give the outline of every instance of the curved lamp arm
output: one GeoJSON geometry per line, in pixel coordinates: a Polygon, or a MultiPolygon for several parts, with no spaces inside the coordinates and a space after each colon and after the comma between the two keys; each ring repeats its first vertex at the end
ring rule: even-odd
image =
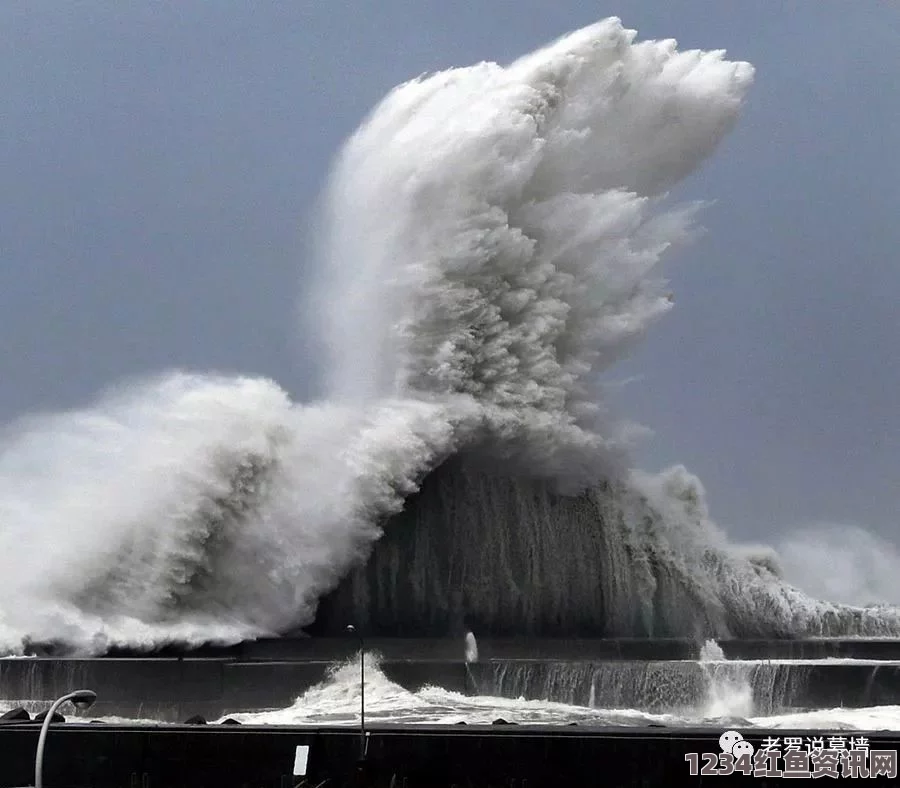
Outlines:
{"type": "Polygon", "coordinates": [[[77,708],[85,709],[90,707],[96,699],[96,693],[90,690],[77,690],[57,699],[51,706],[43,722],[38,741],[35,765],[35,788],[43,788],[42,775],[43,759],[46,739],[51,721],[58,708],[67,701],[72,701],[77,708]]]}

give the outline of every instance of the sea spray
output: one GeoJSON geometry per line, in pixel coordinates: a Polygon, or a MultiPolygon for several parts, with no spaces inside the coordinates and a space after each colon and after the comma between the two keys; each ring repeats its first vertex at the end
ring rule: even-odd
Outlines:
{"type": "Polygon", "coordinates": [[[709,157],[737,118],[754,70],[718,52],[678,51],[673,41],[640,42],[614,18],[577,31],[507,66],[487,63],[423,77],[396,88],[370,115],[339,155],[324,197],[317,285],[311,289],[308,327],[322,342],[326,378],[322,400],[300,406],[272,381],[176,373],[120,386],[92,406],[12,424],[0,439],[0,563],[5,583],[0,608],[0,647],[23,652],[30,641],[53,641],[89,653],[117,644],[149,647],[168,642],[233,641],[312,624],[321,598],[370,557],[374,545],[403,525],[428,526],[405,538],[410,550],[368,563],[369,581],[353,580],[366,609],[348,620],[448,632],[472,615],[478,632],[501,629],[536,634],[550,630],[703,636],[900,633],[898,611],[819,604],[732,549],[706,513],[701,485],[680,467],[652,477],[631,470],[627,452],[634,431],[607,414],[598,378],[673,306],[658,267],[666,250],[689,239],[697,206],[670,206],[665,193],[709,157]],[[402,511],[422,488],[418,513],[402,511]],[[439,549],[444,563],[437,573],[430,551],[439,549]]]}
{"type": "Polygon", "coordinates": [[[9,429],[0,461],[0,551],[10,594],[0,604],[0,630],[8,650],[22,650],[24,639],[63,642],[82,652],[101,651],[112,645],[152,646],[167,642],[228,642],[278,632],[312,619],[318,595],[334,586],[352,564],[364,560],[370,544],[382,534],[377,523],[401,508],[405,496],[415,489],[420,470],[453,450],[457,417],[441,416],[445,407],[422,401],[384,401],[366,412],[332,405],[297,407],[270,381],[175,374],[112,392],[94,408],[35,419],[9,429]]]}
{"type": "MultiPolygon", "coordinates": [[[[518,722],[541,724],[580,721],[592,724],[638,725],[661,718],[639,712],[601,712],[583,707],[574,707],[561,703],[480,696],[469,696],[434,686],[426,686],[412,692],[389,680],[384,674],[378,655],[369,653],[366,657],[366,719],[372,723],[439,724],[489,724],[499,717],[518,722]]],[[[290,708],[269,711],[228,713],[223,719],[230,717],[249,724],[298,725],[359,725],[359,663],[357,657],[332,667],[324,682],[305,691],[290,708]]]]}
{"type": "Polygon", "coordinates": [[[481,443],[570,489],[593,482],[621,461],[627,430],[605,418],[598,375],[624,354],[672,304],[657,268],[665,251],[689,237],[696,206],[666,206],[663,192],[707,158],[734,123],[754,70],[747,64],[726,61],[721,52],[677,52],[673,41],[634,43],[635,34],[609,19],[576,32],[505,67],[487,63],[418,79],[394,89],[350,139],[338,159],[324,199],[321,275],[307,312],[325,343],[328,397],[364,403],[401,393],[464,394],[474,398],[486,419],[481,443]]]}
{"type": "Polygon", "coordinates": [[[478,661],[478,648],[476,638],[472,632],[467,632],[465,639],[465,660],[468,665],[478,661]]]}
{"type": "Polygon", "coordinates": [[[704,703],[702,716],[710,718],[748,718],[754,714],[753,688],[751,682],[752,665],[742,664],[729,664],[719,644],[713,640],[707,640],[701,649],[699,662],[706,675],[708,683],[707,696],[704,703]]]}

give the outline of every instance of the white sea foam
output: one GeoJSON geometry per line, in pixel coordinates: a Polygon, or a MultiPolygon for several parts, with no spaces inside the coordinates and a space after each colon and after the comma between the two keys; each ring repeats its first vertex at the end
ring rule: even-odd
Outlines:
{"type": "MultiPolygon", "coordinates": [[[[819,730],[900,730],[900,706],[886,706],[805,711],[765,716],[752,715],[752,706],[745,697],[726,697],[724,692],[710,703],[680,714],[656,713],[638,709],[596,708],[536,699],[494,697],[485,695],[469,696],[435,687],[426,687],[416,692],[410,692],[389,681],[380,669],[377,655],[366,654],[366,720],[374,724],[490,724],[499,719],[520,724],[567,724],[575,722],[581,725],[630,727],[648,725],[721,727],[725,720],[759,728],[785,728],[819,730]]],[[[335,667],[325,681],[301,695],[293,705],[285,709],[224,715],[246,724],[267,725],[359,725],[360,674],[358,658],[335,667]]]]}
{"type": "MultiPolygon", "coordinates": [[[[676,719],[667,715],[653,715],[634,710],[618,710],[606,711],[540,700],[511,699],[486,696],[470,696],[436,687],[426,687],[416,692],[411,692],[388,680],[381,670],[378,657],[370,653],[366,655],[365,705],[367,722],[376,723],[439,724],[489,724],[498,719],[520,723],[551,724],[582,722],[595,724],[640,725],[650,721],[676,719]]],[[[308,690],[289,708],[259,712],[226,714],[223,719],[230,717],[247,724],[282,725],[350,725],[359,723],[360,695],[360,667],[358,657],[335,667],[325,682],[308,690]]]]}

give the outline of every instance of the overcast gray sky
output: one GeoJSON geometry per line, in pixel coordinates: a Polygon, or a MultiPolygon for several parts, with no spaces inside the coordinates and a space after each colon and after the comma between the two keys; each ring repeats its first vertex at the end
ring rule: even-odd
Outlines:
{"type": "Polygon", "coordinates": [[[3,104],[0,128],[0,422],[33,410],[86,405],[98,390],[125,376],[177,367],[271,376],[301,399],[308,392],[309,372],[293,322],[304,265],[304,223],[336,150],[376,101],[395,84],[422,72],[487,59],[503,62],[598,18],[616,14],[645,37],[676,37],[683,47],[721,48],[756,65],[757,78],[741,123],[714,159],[676,195],[717,200],[702,216],[707,235],[667,264],[677,305],[638,354],[615,374],[642,377],[617,400],[619,410],[656,430],[639,457],[646,468],[682,461],[705,481],[715,518],[740,539],[764,539],[810,521],[854,522],[897,539],[900,502],[900,309],[900,220],[900,3],[874,0],[577,2],[573,0],[439,0],[351,2],[11,0],[0,7],[3,104]]]}

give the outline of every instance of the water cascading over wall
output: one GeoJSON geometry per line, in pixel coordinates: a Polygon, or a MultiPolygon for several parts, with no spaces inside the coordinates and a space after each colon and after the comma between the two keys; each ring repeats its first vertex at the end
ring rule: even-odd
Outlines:
{"type": "Polygon", "coordinates": [[[805,699],[807,670],[802,664],[786,664],[775,662],[729,662],[705,663],[701,661],[562,661],[500,660],[489,666],[478,666],[479,692],[502,697],[546,700],[596,708],[617,709],[636,709],[656,713],[694,714],[708,710],[712,715],[722,711],[714,707],[723,700],[746,707],[741,711],[759,714],[777,714],[794,707],[798,700],[805,699]]]}
{"type": "Polygon", "coordinates": [[[505,476],[501,469],[464,457],[453,457],[426,478],[419,493],[407,501],[404,511],[390,520],[367,565],[348,576],[337,590],[322,600],[312,633],[338,633],[352,620],[372,634],[404,636],[457,634],[465,627],[490,635],[697,637],[728,632],[727,616],[716,600],[704,597],[701,587],[647,550],[646,538],[617,504],[613,482],[576,496],[561,496],[541,480],[505,476]]]}
{"type": "Polygon", "coordinates": [[[388,519],[367,563],[351,572],[320,604],[310,634],[338,634],[352,621],[372,636],[461,636],[466,629],[488,636],[694,638],[699,644],[708,638],[762,638],[891,635],[899,626],[896,612],[885,608],[858,608],[815,601],[783,582],[767,563],[736,555],[709,519],[699,482],[681,469],[673,469],[649,484],[632,474],[626,481],[613,475],[579,494],[562,494],[553,483],[518,471],[487,453],[455,455],[425,477],[419,492],[407,499],[403,511],[388,519]]]}

